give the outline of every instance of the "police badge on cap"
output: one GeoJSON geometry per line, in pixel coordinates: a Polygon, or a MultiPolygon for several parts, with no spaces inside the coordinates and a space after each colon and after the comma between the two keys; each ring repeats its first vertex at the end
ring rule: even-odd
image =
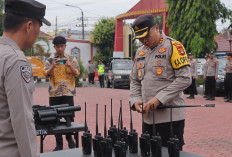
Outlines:
{"type": "Polygon", "coordinates": [[[32,73],[31,72],[31,68],[29,66],[25,65],[26,66],[22,66],[20,67],[22,78],[27,82],[25,83],[29,83],[31,79],[32,73]]]}

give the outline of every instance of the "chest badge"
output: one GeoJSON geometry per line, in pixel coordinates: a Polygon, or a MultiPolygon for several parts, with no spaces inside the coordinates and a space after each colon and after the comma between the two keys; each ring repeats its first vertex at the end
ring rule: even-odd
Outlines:
{"type": "Polygon", "coordinates": [[[147,52],[141,51],[139,54],[139,56],[144,56],[146,53],[147,52]]]}
{"type": "Polygon", "coordinates": [[[142,71],[140,69],[138,72],[138,76],[141,77],[142,75],[142,71]]]}
{"type": "Polygon", "coordinates": [[[25,65],[26,66],[21,66],[20,69],[22,77],[25,81],[27,83],[29,83],[31,79],[32,74],[31,69],[29,66],[25,65]]]}
{"type": "Polygon", "coordinates": [[[166,52],[167,48],[163,48],[165,47],[161,48],[157,51],[160,53],[162,53],[166,52]]]}
{"type": "Polygon", "coordinates": [[[215,65],[215,63],[212,63],[211,66],[214,67],[215,65]]]}
{"type": "Polygon", "coordinates": [[[164,39],[162,38],[160,38],[159,43],[160,44],[162,44],[164,39]]]}
{"type": "Polygon", "coordinates": [[[156,71],[157,74],[160,75],[164,72],[163,71],[162,68],[157,68],[156,71]]]}
{"type": "Polygon", "coordinates": [[[142,68],[143,64],[142,66],[142,63],[138,63],[138,68],[142,68]]]}
{"type": "Polygon", "coordinates": [[[161,60],[157,60],[157,66],[161,66],[161,62],[162,64],[161,60]]]}

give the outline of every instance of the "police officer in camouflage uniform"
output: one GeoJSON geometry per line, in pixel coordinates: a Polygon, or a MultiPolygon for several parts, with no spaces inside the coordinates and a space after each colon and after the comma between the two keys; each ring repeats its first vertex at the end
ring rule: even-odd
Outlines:
{"type": "Polygon", "coordinates": [[[216,83],[216,81],[218,78],[218,74],[219,62],[215,59],[214,58],[214,53],[212,50],[209,55],[209,58],[204,68],[204,78],[206,87],[208,91],[208,94],[206,100],[215,100],[216,83]]]}
{"type": "MultiPolygon", "coordinates": [[[[153,113],[153,103],[156,109],[159,105],[185,105],[183,90],[191,84],[190,66],[187,55],[183,46],[181,43],[167,36],[159,30],[159,25],[156,23],[152,14],[146,14],[138,17],[133,23],[133,27],[135,34],[135,38],[140,40],[143,45],[137,50],[132,70],[130,76],[131,81],[129,99],[133,108],[138,112],[142,113],[142,103],[144,106],[144,123],[145,131],[148,131],[152,135],[153,113]]],[[[167,147],[167,142],[170,137],[170,109],[155,110],[155,120],[157,132],[159,132],[162,138],[162,145],[167,147]]],[[[173,120],[174,134],[180,139],[180,150],[184,144],[183,136],[185,123],[185,108],[178,108],[173,110],[173,120]]]]}
{"type": "Polygon", "coordinates": [[[194,99],[194,95],[196,88],[195,82],[197,77],[197,63],[194,59],[193,61],[193,55],[194,54],[190,53],[189,54],[190,69],[192,78],[192,83],[189,87],[188,89],[189,89],[190,96],[186,98],[190,99],[194,99]]]}
{"type": "Polygon", "coordinates": [[[33,80],[31,64],[25,56],[22,50],[24,48],[31,48],[36,40],[36,39],[39,34],[42,22],[49,26],[51,24],[44,18],[46,6],[36,1],[14,0],[5,0],[5,11],[3,23],[4,31],[3,35],[0,39],[0,109],[1,113],[0,118],[0,157],[39,157],[40,155],[38,149],[32,109],[33,101],[33,93],[35,89],[33,80]]]}
{"type": "Polygon", "coordinates": [[[227,95],[227,100],[224,102],[232,102],[232,53],[230,52],[226,54],[227,61],[226,64],[225,69],[226,73],[226,77],[224,81],[226,81],[225,84],[225,88],[227,88],[227,93],[226,97],[227,95]]]}

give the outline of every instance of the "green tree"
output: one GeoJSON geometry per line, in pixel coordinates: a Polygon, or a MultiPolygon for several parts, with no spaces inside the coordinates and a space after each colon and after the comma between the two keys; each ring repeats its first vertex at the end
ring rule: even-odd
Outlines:
{"type": "Polygon", "coordinates": [[[3,32],[3,15],[4,5],[4,1],[2,0],[0,0],[0,36],[2,36],[3,32]]]}
{"type": "Polygon", "coordinates": [[[170,36],[179,41],[185,46],[186,52],[192,52],[195,56],[202,57],[207,53],[212,50],[216,50],[217,46],[214,40],[214,37],[217,33],[216,26],[215,22],[220,18],[223,24],[227,18],[228,20],[231,16],[231,11],[226,8],[225,5],[220,2],[220,0],[187,0],[189,1],[183,0],[166,0],[168,4],[168,12],[167,23],[170,28],[170,36]]]}
{"type": "Polygon", "coordinates": [[[41,61],[42,59],[42,57],[47,55],[47,53],[48,55],[50,50],[49,47],[49,42],[47,38],[42,36],[39,36],[36,41],[32,48],[27,48],[23,49],[25,55],[28,56],[38,56],[41,61]],[[41,42],[43,42],[47,45],[48,49],[46,53],[45,50],[43,46],[42,47],[41,42]]]}
{"type": "Polygon", "coordinates": [[[90,41],[92,43],[98,48],[97,53],[98,53],[95,58],[100,59],[102,59],[104,63],[106,63],[108,62],[108,58],[112,57],[114,46],[115,27],[115,18],[103,18],[96,24],[91,34],[90,41]]]}

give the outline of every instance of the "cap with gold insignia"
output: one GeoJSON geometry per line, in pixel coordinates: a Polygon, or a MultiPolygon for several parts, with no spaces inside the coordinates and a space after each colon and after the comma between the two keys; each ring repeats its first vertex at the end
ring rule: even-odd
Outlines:
{"type": "Polygon", "coordinates": [[[37,19],[39,20],[48,26],[52,25],[51,24],[49,21],[44,18],[45,15],[46,5],[43,4],[34,0],[5,0],[5,13],[11,14],[24,17],[33,19],[37,19]]]}
{"type": "Polygon", "coordinates": [[[156,25],[156,23],[154,19],[154,16],[151,14],[145,14],[140,16],[133,22],[132,26],[134,30],[135,34],[135,39],[139,39],[143,38],[147,36],[150,29],[152,27],[155,25],[156,25]]]}
{"type": "Polygon", "coordinates": [[[189,55],[190,56],[194,55],[190,52],[189,55]]]}
{"type": "Polygon", "coordinates": [[[213,50],[212,52],[211,50],[210,54],[214,54],[213,50]]]}

